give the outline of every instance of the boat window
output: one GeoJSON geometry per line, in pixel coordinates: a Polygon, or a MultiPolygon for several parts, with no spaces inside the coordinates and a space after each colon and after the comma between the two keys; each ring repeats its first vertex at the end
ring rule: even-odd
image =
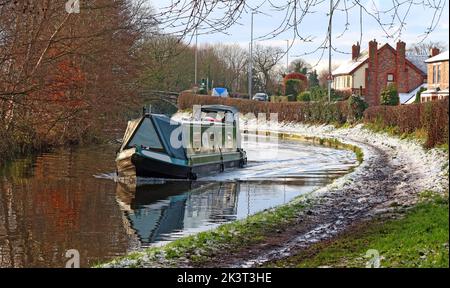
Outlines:
{"type": "Polygon", "coordinates": [[[225,116],[225,122],[228,123],[234,123],[234,117],[233,113],[226,113],[225,116]]]}
{"type": "MultiPolygon", "coordinates": [[[[220,112],[203,112],[202,115],[201,119],[204,121],[212,122],[223,123],[228,119],[227,116],[228,113],[220,112]]],[[[231,122],[233,121],[232,119],[231,122]]]]}
{"type": "Polygon", "coordinates": [[[230,149],[234,148],[234,138],[232,133],[228,133],[226,139],[225,148],[230,149]]]}
{"type": "Polygon", "coordinates": [[[151,149],[163,150],[163,147],[160,141],[157,133],[151,119],[146,118],[138,129],[133,138],[128,145],[129,148],[137,146],[139,147],[143,146],[143,147],[151,149]]]}

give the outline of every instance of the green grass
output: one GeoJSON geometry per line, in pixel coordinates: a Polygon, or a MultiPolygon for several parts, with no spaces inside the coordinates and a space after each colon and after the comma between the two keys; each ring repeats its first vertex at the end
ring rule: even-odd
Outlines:
{"type": "Polygon", "coordinates": [[[325,138],[315,137],[310,137],[294,134],[279,133],[279,137],[283,139],[293,139],[320,145],[337,149],[349,150],[354,152],[360,165],[364,160],[364,154],[362,149],[357,146],[352,145],[343,143],[336,139],[325,138]]]}
{"type": "Polygon", "coordinates": [[[409,267],[449,267],[449,209],[448,196],[435,196],[432,192],[422,193],[422,202],[406,213],[403,218],[392,220],[375,220],[352,229],[331,242],[318,244],[292,257],[270,264],[273,267],[296,267],[300,268],[311,267],[365,267],[368,260],[365,256],[368,250],[374,249],[379,251],[381,257],[381,267],[390,267],[394,268],[409,267]]]}
{"type": "Polygon", "coordinates": [[[449,152],[449,146],[447,142],[446,144],[442,144],[437,147],[438,149],[448,154],[449,152]]]}
{"type": "Polygon", "coordinates": [[[127,267],[157,267],[161,266],[170,267],[177,267],[179,263],[178,261],[188,259],[192,264],[200,265],[206,261],[210,261],[212,256],[225,251],[235,251],[243,247],[262,242],[267,236],[272,235],[278,230],[289,227],[297,218],[299,213],[308,207],[313,203],[311,199],[305,196],[301,196],[289,204],[273,209],[258,213],[244,220],[238,221],[222,225],[215,230],[199,233],[193,236],[185,237],[170,243],[162,247],[154,247],[141,252],[134,253],[114,260],[109,264],[123,263],[125,261],[132,261],[127,267]]]}
{"type": "Polygon", "coordinates": [[[414,140],[418,141],[424,145],[427,140],[427,132],[425,128],[415,130],[414,132],[408,133],[402,133],[398,127],[394,126],[385,126],[380,122],[378,121],[374,123],[367,123],[363,126],[367,129],[372,131],[376,133],[385,133],[391,136],[398,137],[403,140],[414,140]]]}

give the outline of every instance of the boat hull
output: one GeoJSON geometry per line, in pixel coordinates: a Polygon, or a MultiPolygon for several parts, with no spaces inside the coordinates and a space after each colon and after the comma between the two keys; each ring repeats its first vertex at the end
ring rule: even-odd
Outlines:
{"type": "Polygon", "coordinates": [[[136,176],[141,177],[149,178],[178,179],[190,179],[190,167],[186,166],[178,165],[171,163],[164,162],[156,159],[145,157],[136,153],[132,155],[131,161],[135,168],[136,176]]]}
{"type": "Polygon", "coordinates": [[[117,162],[118,172],[119,177],[138,177],[164,179],[186,179],[195,180],[199,178],[216,174],[229,170],[242,167],[244,163],[244,159],[241,159],[240,154],[236,153],[226,161],[220,162],[211,162],[202,164],[190,165],[180,165],[144,156],[138,153],[134,153],[128,157],[124,158],[117,162]]]}

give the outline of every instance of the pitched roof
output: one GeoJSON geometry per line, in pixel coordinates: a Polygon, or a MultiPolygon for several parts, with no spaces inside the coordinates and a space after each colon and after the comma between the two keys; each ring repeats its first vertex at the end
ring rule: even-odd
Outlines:
{"type": "Polygon", "coordinates": [[[415,99],[418,91],[422,88],[426,88],[427,86],[427,84],[422,84],[414,90],[408,93],[399,93],[400,101],[401,104],[411,104],[415,102],[415,99]]]}
{"type": "Polygon", "coordinates": [[[333,75],[341,75],[350,74],[356,69],[367,61],[369,57],[369,52],[368,50],[364,50],[356,60],[351,59],[337,68],[337,69],[332,72],[333,75]]]}
{"type": "MultiPolygon", "coordinates": [[[[351,74],[357,69],[361,66],[366,63],[369,58],[369,52],[367,48],[366,50],[362,51],[359,57],[355,60],[351,59],[342,65],[332,72],[333,75],[344,75],[351,74]]],[[[418,70],[424,74],[427,74],[427,69],[425,61],[428,57],[423,55],[407,54],[406,59],[411,63],[408,63],[412,65],[418,70]]],[[[396,52],[394,48],[388,44],[380,45],[379,43],[378,50],[379,52],[383,47],[388,47],[396,52]]]]}
{"type": "Polygon", "coordinates": [[[444,61],[449,61],[449,51],[445,51],[445,52],[439,54],[433,57],[432,57],[425,61],[427,63],[439,62],[444,61]]]}
{"type": "Polygon", "coordinates": [[[427,57],[429,56],[425,55],[407,54],[406,57],[407,61],[408,60],[420,70],[425,74],[427,74],[427,65],[425,61],[429,58],[427,57]]]}

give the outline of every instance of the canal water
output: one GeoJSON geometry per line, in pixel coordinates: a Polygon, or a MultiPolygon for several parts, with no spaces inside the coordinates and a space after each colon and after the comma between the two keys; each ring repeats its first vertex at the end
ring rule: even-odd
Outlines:
{"type": "Polygon", "coordinates": [[[67,250],[76,249],[80,252],[81,266],[88,267],[145,247],[160,245],[186,235],[210,229],[227,222],[245,218],[260,211],[283,204],[302,194],[310,192],[329,183],[347,172],[357,165],[356,157],[352,152],[322,147],[296,141],[283,140],[271,141],[245,140],[250,165],[246,169],[221,174],[195,182],[154,180],[146,179],[139,187],[114,182],[114,158],[117,145],[105,145],[92,148],[66,149],[14,161],[0,168],[0,267],[65,267],[67,250]]]}

